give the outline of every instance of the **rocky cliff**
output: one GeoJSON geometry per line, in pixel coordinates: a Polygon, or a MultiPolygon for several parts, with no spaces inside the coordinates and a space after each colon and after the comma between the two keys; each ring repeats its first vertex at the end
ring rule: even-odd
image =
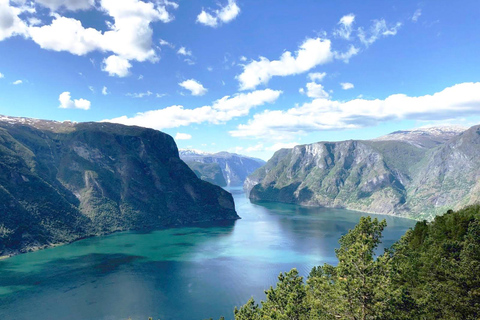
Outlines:
{"type": "Polygon", "coordinates": [[[180,150],[180,156],[194,171],[198,172],[198,175],[207,181],[221,185],[222,181],[219,177],[214,178],[216,168],[220,168],[225,182],[225,186],[242,186],[248,175],[252,173],[257,169],[265,164],[263,160],[249,157],[233,153],[223,152],[213,153],[207,153],[195,150],[184,149],[186,150],[180,150]],[[205,166],[201,166],[194,163],[213,164],[217,165],[205,166]]]}
{"type": "Polygon", "coordinates": [[[83,237],[133,229],[147,229],[210,220],[237,219],[232,196],[221,188],[200,180],[179,157],[177,148],[171,136],[155,130],[105,123],[79,123],[46,121],[22,118],[0,117],[0,256],[65,242],[69,242],[83,237]]]}
{"type": "Polygon", "coordinates": [[[464,131],[460,129],[452,129],[430,128],[424,132],[417,130],[398,132],[383,138],[367,141],[321,142],[278,151],[265,165],[247,178],[244,186],[250,193],[250,199],[258,201],[279,201],[311,206],[340,207],[369,212],[401,215],[421,219],[428,219],[448,209],[456,209],[480,201],[480,125],[464,131]]]}

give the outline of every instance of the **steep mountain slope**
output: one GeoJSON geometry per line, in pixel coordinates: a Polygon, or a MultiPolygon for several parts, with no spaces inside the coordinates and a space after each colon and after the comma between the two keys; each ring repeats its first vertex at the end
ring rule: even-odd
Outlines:
{"type": "Polygon", "coordinates": [[[413,211],[417,212],[424,211],[430,213],[430,218],[443,212],[448,209],[458,210],[467,205],[478,203],[480,200],[480,126],[475,126],[448,141],[443,145],[430,151],[425,159],[420,163],[418,172],[412,182],[408,187],[408,205],[413,211]]]}
{"type": "Polygon", "coordinates": [[[379,139],[365,141],[322,142],[280,150],[262,167],[247,178],[244,185],[253,200],[286,202],[312,206],[343,207],[356,210],[378,213],[395,214],[428,219],[450,208],[456,209],[480,201],[480,127],[476,126],[464,131],[460,128],[432,128],[391,134],[379,139]]]}
{"type": "Polygon", "coordinates": [[[203,180],[222,187],[227,187],[227,182],[226,182],[219,164],[217,163],[205,163],[194,161],[185,161],[186,164],[193,170],[197,177],[203,180]]]}
{"type": "MultiPolygon", "coordinates": [[[[184,149],[186,150],[180,150],[180,158],[186,162],[195,171],[196,169],[200,176],[207,177],[209,178],[203,179],[212,183],[212,173],[207,171],[216,170],[211,166],[190,165],[194,162],[208,164],[218,164],[226,184],[220,186],[242,186],[247,176],[266,163],[263,160],[240,155],[234,153],[222,152],[211,154],[196,150],[184,149]]],[[[216,179],[217,182],[221,182],[220,179],[216,179]]]]}
{"type": "Polygon", "coordinates": [[[0,121],[0,256],[73,240],[83,237],[131,229],[147,229],[200,221],[238,218],[231,195],[222,189],[198,179],[195,175],[179,157],[177,148],[172,137],[156,130],[105,123],[80,123],[44,121],[29,119],[2,117],[0,121]]]}

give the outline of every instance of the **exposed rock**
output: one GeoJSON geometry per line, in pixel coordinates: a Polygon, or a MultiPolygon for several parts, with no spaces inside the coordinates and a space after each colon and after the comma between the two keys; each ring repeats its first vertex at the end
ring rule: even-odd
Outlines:
{"type": "Polygon", "coordinates": [[[249,157],[233,153],[221,152],[212,154],[196,150],[184,149],[186,150],[180,150],[180,156],[194,171],[198,172],[198,175],[207,181],[223,186],[242,186],[247,176],[266,163],[263,160],[249,157]],[[214,179],[212,174],[215,174],[214,170],[216,166],[201,166],[193,164],[193,162],[207,164],[217,164],[221,171],[226,184],[225,185],[221,185],[222,181],[218,178],[214,179]]]}
{"type": "Polygon", "coordinates": [[[2,117],[0,121],[0,255],[26,251],[33,248],[68,242],[84,237],[131,229],[147,229],[210,220],[237,219],[232,196],[221,188],[200,180],[179,157],[174,140],[168,135],[155,130],[107,123],[79,123],[46,121],[22,118],[2,117]]]}
{"type": "Polygon", "coordinates": [[[340,207],[368,212],[407,216],[419,219],[429,219],[449,209],[458,209],[469,204],[477,203],[480,199],[480,125],[464,131],[459,127],[443,129],[435,128],[397,132],[375,140],[363,141],[321,142],[278,151],[266,165],[255,172],[246,179],[244,186],[249,192],[251,200],[287,202],[310,206],[340,207]]]}

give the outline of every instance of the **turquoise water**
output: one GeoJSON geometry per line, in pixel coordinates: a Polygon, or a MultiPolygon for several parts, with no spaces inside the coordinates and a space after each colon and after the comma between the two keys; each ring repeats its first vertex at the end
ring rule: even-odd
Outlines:
{"type": "MultiPolygon", "coordinates": [[[[264,298],[264,290],[275,284],[278,274],[296,267],[302,275],[307,275],[313,266],[325,263],[336,264],[334,250],[338,245],[338,239],[357,223],[363,213],[339,209],[307,208],[291,205],[270,203],[259,205],[250,203],[241,190],[232,189],[238,213],[243,219],[232,222],[213,223],[141,233],[137,232],[124,232],[102,237],[86,239],[67,245],[16,256],[0,262],[0,319],[41,319],[99,319],[103,320],[118,319],[146,320],[149,316],[163,320],[176,319],[183,320],[226,317],[233,318],[233,307],[243,305],[252,295],[259,301],[264,298]]],[[[387,220],[388,226],[384,233],[384,246],[391,246],[415,221],[387,216],[377,216],[387,220]]]]}

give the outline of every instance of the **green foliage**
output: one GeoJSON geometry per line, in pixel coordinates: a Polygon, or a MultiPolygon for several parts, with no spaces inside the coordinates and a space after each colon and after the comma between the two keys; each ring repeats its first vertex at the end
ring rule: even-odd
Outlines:
{"type": "Polygon", "coordinates": [[[480,315],[480,206],[471,206],[457,212],[449,211],[443,216],[439,216],[432,223],[420,222],[382,255],[375,257],[375,250],[380,243],[382,232],[386,225],[385,221],[379,221],[370,217],[362,218],[357,226],[340,239],[340,248],[336,250],[338,265],[334,266],[326,264],[312,269],[305,284],[295,269],[280,275],[277,286],[266,291],[266,299],[259,307],[252,298],[243,306],[234,312],[236,320],[278,319],[414,319],[478,319],[480,315]]]}

